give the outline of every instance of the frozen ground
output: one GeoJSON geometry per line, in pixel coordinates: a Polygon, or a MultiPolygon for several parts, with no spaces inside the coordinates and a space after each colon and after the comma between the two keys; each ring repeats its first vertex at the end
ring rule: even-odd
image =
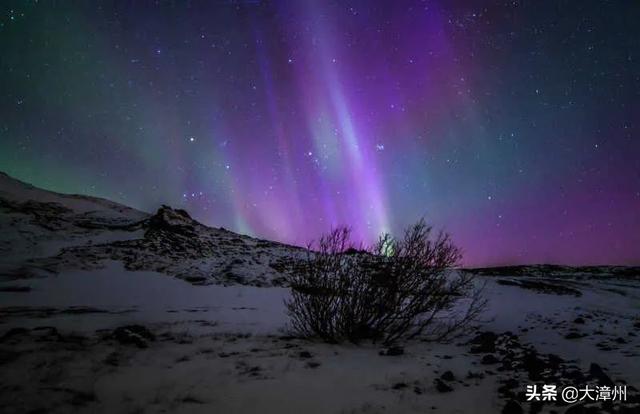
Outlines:
{"type": "Polygon", "coordinates": [[[636,389],[640,384],[640,280],[636,270],[519,268],[477,272],[485,285],[489,306],[478,325],[450,343],[440,344],[416,341],[405,344],[391,357],[379,345],[329,345],[290,336],[283,304],[288,290],[280,285],[285,262],[301,253],[298,249],[203,226],[176,210],[165,208],[153,216],[102,200],[44,192],[1,175],[0,190],[0,405],[6,413],[40,412],[135,413],[176,412],[193,413],[459,413],[574,412],[639,412],[636,389]],[[620,404],[527,403],[524,393],[527,384],[603,385],[609,382],[628,385],[628,402],[620,404]],[[192,243],[184,244],[185,239],[198,241],[207,251],[192,243]]]}

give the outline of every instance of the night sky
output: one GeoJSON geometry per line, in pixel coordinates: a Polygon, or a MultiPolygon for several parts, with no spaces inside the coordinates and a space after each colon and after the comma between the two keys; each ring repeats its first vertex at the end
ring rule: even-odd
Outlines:
{"type": "Polygon", "coordinates": [[[447,229],[464,251],[466,266],[549,262],[572,264],[640,264],[640,1],[218,1],[162,2],[32,1],[2,2],[0,11],[0,169],[24,181],[52,190],[100,196],[151,212],[162,203],[184,208],[203,223],[265,238],[302,244],[339,224],[350,224],[357,239],[372,241],[382,231],[396,232],[424,215],[437,228],[447,229]]]}

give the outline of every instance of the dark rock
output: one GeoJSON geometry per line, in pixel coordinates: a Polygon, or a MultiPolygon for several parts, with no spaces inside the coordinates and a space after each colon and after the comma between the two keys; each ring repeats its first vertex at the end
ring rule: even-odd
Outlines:
{"type": "Polygon", "coordinates": [[[544,403],[541,401],[539,401],[533,400],[530,405],[529,414],[537,414],[541,412],[543,408],[544,403]]]}
{"type": "Polygon", "coordinates": [[[584,318],[580,317],[577,317],[573,322],[576,324],[585,324],[585,322],[584,318]]]}
{"type": "Polygon", "coordinates": [[[119,355],[115,352],[111,352],[104,360],[103,362],[108,365],[113,366],[118,366],[119,364],[119,355]]]}
{"type": "Polygon", "coordinates": [[[513,400],[509,400],[502,410],[502,414],[523,414],[523,410],[519,403],[517,401],[513,400]]]}
{"type": "Polygon", "coordinates": [[[84,406],[90,403],[97,401],[96,395],[92,392],[87,392],[75,390],[68,390],[72,396],[70,403],[74,406],[84,406]]]}
{"type": "Polygon", "coordinates": [[[474,354],[489,353],[495,352],[495,346],[491,345],[489,346],[475,345],[470,348],[470,353],[474,354]]]}
{"type": "Polygon", "coordinates": [[[203,276],[200,276],[188,275],[181,278],[188,282],[194,284],[204,284],[207,282],[207,278],[203,276]]]}
{"type": "Polygon", "coordinates": [[[101,309],[88,306],[72,306],[64,309],[59,312],[62,314],[70,314],[74,315],[81,314],[104,313],[107,313],[108,311],[101,309]]]}
{"type": "Polygon", "coordinates": [[[174,209],[163,204],[152,217],[148,220],[148,230],[159,230],[172,231],[180,233],[192,233],[194,226],[194,221],[185,210],[179,209],[174,209]]]}
{"type": "Polygon", "coordinates": [[[404,348],[403,348],[399,346],[393,346],[391,347],[390,347],[385,350],[380,351],[379,355],[386,356],[399,356],[404,354],[404,348]]]}
{"type": "Polygon", "coordinates": [[[392,389],[397,390],[407,388],[408,386],[407,384],[403,382],[401,382],[394,384],[392,387],[392,389]]]}
{"type": "Polygon", "coordinates": [[[586,336],[587,335],[578,332],[572,331],[565,335],[564,339],[578,339],[586,336]]]}
{"type": "MultiPolygon", "coordinates": [[[[500,371],[512,371],[513,369],[513,363],[510,359],[506,358],[503,358],[501,366],[497,369],[500,371]]],[[[509,357],[512,357],[510,354],[509,357]]]]}
{"type": "Polygon", "coordinates": [[[440,379],[439,378],[434,380],[435,385],[438,392],[443,393],[445,393],[453,391],[453,388],[449,385],[440,379]]]}
{"type": "Polygon", "coordinates": [[[615,349],[618,349],[603,341],[596,344],[597,348],[603,351],[611,351],[615,349]]]}
{"type": "Polygon", "coordinates": [[[596,414],[600,413],[600,412],[599,408],[593,406],[587,407],[583,404],[577,404],[570,406],[565,412],[565,414],[596,414]]]}
{"type": "Polygon", "coordinates": [[[558,369],[560,366],[564,361],[562,358],[557,355],[553,354],[548,354],[548,359],[547,357],[549,367],[553,368],[554,369],[558,369]]]}
{"type": "Polygon", "coordinates": [[[616,412],[616,414],[637,414],[639,409],[638,406],[620,406],[616,412]]]}
{"type": "Polygon", "coordinates": [[[57,340],[63,339],[62,338],[58,331],[55,327],[47,326],[42,326],[33,328],[32,332],[34,336],[36,336],[38,341],[57,340]]]}
{"type": "Polygon", "coordinates": [[[128,325],[126,326],[118,327],[112,332],[111,337],[122,344],[130,344],[135,345],[140,348],[145,348],[148,346],[147,341],[154,341],[156,336],[143,326],[139,325],[128,325]]]}
{"type": "Polygon", "coordinates": [[[262,368],[259,366],[254,366],[249,368],[244,372],[250,376],[258,376],[262,372],[262,368]]]}
{"type": "Polygon", "coordinates": [[[586,377],[580,370],[576,369],[571,369],[573,370],[568,370],[563,373],[563,376],[568,379],[571,383],[578,384],[582,384],[586,382],[586,377]]]}
{"type": "Polygon", "coordinates": [[[610,377],[609,377],[599,365],[595,363],[591,363],[589,370],[589,373],[592,378],[598,381],[598,384],[612,387],[614,384],[610,377]]]}
{"type": "Polygon", "coordinates": [[[528,375],[531,380],[538,380],[541,376],[542,371],[544,370],[546,365],[544,361],[533,351],[529,351],[523,356],[522,360],[523,368],[527,371],[528,375]]]}
{"type": "Polygon", "coordinates": [[[303,359],[307,359],[312,358],[312,354],[310,352],[306,351],[302,351],[299,353],[299,357],[303,359]]]}
{"type": "Polygon", "coordinates": [[[3,286],[5,287],[0,287],[0,292],[13,293],[24,293],[29,292],[31,291],[31,287],[27,286],[3,286]]]}
{"type": "Polygon", "coordinates": [[[313,369],[318,368],[321,364],[319,362],[313,361],[309,361],[308,363],[307,361],[306,367],[309,368],[313,369]]]}
{"type": "Polygon", "coordinates": [[[83,345],[87,338],[81,335],[71,334],[69,335],[56,335],[55,338],[61,342],[69,344],[79,345],[83,345]]]}
{"type": "Polygon", "coordinates": [[[3,335],[0,338],[0,342],[4,342],[15,337],[23,335],[28,335],[28,331],[24,328],[17,327],[9,330],[3,335]]]}
{"type": "Polygon", "coordinates": [[[501,394],[510,395],[512,396],[513,394],[512,390],[520,385],[519,381],[513,378],[509,378],[511,379],[506,380],[503,385],[498,388],[498,392],[501,394]]]}
{"type": "Polygon", "coordinates": [[[468,379],[482,379],[484,378],[484,374],[480,372],[473,372],[469,371],[466,377],[468,379]]]}
{"type": "Polygon", "coordinates": [[[497,339],[497,335],[495,333],[488,331],[480,333],[469,342],[473,345],[470,351],[472,353],[491,353],[495,352],[495,343],[497,339]]]}
{"type": "Polygon", "coordinates": [[[496,282],[501,285],[515,286],[535,291],[540,293],[562,295],[570,295],[578,297],[583,296],[580,290],[559,284],[560,282],[551,283],[535,280],[516,280],[500,279],[496,282]]]}
{"type": "Polygon", "coordinates": [[[443,380],[448,381],[454,381],[455,379],[455,377],[452,371],[447,371],[443,373],[440,378],[443,380]]]}
{"type": "Polygon", "coordinates": [[[181,399],[182,404],[183,403],[190,404],[204,404],[204,401],[192,396],[185,396],[185,397],[181,399]]]}
{"type": "Polygon", "coordinates": [[[496,364],[500,361],[492,354],[487,354],[481,359],[481,363],[485,365],[489,365],[496,364]]]}
{"type": "Polygon", "coordinates": [[[0,349],[0,366],[14,361],[20,356],[20,353],[15,351],[9,350],[0,349]]]}
{"type": "Polygon", "coordinates": [[[299,339],[299,337],[291,335],[284,335],[277,338],[283,341],[292,341],[298,339],[299,339]]]}

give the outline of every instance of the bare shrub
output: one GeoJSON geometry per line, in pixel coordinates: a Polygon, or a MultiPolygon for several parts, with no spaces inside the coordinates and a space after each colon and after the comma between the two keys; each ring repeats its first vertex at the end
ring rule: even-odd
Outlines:
{"type": "Polygon", "coordinates": [[[410,339],[418,336],[434,339],[443,339],[458,331],[477,317],[486,303],[471,274],[451,271],[461,258],[460,250],[452,243],[448,235],[441,232],[436,235],[423,219],[406,230],[403,239],[396,239],[384,234],[376,244],[367,249],[355,249],[350,240],[350,231],[345,226],[321,237],[317,245],[308,247],[306,260],[288,278],[292,296],[285,301],[292,328],[299,334],[306,336],[317,336],[329,342],[372,340],[387,344],[402,339],[410,339]]]}

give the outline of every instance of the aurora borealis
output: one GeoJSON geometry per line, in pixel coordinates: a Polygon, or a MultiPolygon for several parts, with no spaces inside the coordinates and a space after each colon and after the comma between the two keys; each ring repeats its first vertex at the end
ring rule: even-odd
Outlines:
{"type": "Polygon", "coordinates": [[[104,197],[151,212],[162,203],[184,208],[203,223],[270,239],[302,245],[338,224],[349,224],[358,238],[371,242],[382,230],[396,232],[423,216],[436,227],[448,230],[465,252],[465,265],[540,263],[593,264],[640,264],[640,24],[640,3],[633,1],[272,1],[70,2],[4,2],[0,7],[0,170],[45,189],[104,197]]]}

